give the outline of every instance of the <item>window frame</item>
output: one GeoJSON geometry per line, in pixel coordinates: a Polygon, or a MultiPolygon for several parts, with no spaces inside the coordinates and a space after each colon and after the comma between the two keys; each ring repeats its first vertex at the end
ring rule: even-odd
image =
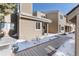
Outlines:
{"type": "Polygon", "coordinates": [[[41,29],[40,22],[38,21],[36,21],[36,28],[37,30],[41,29]]]}

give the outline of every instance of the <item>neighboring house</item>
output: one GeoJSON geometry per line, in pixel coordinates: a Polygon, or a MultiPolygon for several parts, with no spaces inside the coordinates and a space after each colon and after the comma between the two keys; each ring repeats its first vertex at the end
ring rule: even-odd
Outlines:
{"type": "Polygon", "coordinates": [[[50,11],[49,13],[48,11],[46,17],[49,19],[51,19],[52,23],[49,24],[48,28],[48,32],[51,33],[64,33],[65,31],[66,19],[63,14],[64,13],[62,13],[58,11],[50,11]]]}
{"type": "Polygon", "coordinates": [[[76,53],[75,54],[79,56],[79,3],[77,6],[73,8],[70,12],[68,12],[66,16],[67,16],[67,18],[71,23],[75,24],[76,28],[76,33],[75,31],[76,35],[75,34],[76,37],[76,41],[75,39],[76,43],[76,46],[75,44],[76,48],[75,49],[76,53]]]}
{"type": "MultiPolygon", "coordinates": [[[[39,37],[43,35],[44,34],[43,29],[43,28],[42,24],[45,23],[46,24],[51,23],[51,20],[41,17],[42,18],[35,16],[33,16],[32,8],[32,4],[31,3],[27,3],[27,4],[24,3],[22,4],[23,3],[19,4],[19,8],[20,7],[19,9],[18,7],[20,15],[19,24],[19,39],[26,39],[26,40],[39,37]]],[[[45,28],[46,30],[48,29],[46,28],[45,28]]]]}

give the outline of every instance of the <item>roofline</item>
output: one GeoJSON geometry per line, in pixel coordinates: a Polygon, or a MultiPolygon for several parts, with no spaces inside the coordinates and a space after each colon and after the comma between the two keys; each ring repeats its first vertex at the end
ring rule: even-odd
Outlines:
{"type": "Polygon", "coordinates": [[[45,12],[41,11],[36,11],[32,12],[35,13],[40,12],[45,14],[45,12]]]}
{"type": "Polygon", "coordinates": [[[44,13],[47,13],[45,14],[52,13],[57,13],[61,11],[57,10],[51,10],[44,13]]]}
{"type": "Polygon", "coordinates": [[[20,17],[29,18],[34,20],[37,21],[45,22],[49,23],[53,22],[49,19],[43,18],[41,18],[34,16],[31,15],[26,13],[20,13],[20,17]]]}
{"type": "Polygon", "coordinates": [[[70,11],[65,15],[68,15],[73,12],[73,11],[79,7],[79,3],[78,5],[74,7],[71,11],[70,11]]]}

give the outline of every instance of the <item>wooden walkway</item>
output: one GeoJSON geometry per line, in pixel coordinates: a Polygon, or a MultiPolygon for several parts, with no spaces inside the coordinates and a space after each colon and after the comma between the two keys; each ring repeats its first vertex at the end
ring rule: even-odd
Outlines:
{"type": "Polygon", "coordinates": [[[42,44],[29,48],[16,53],[15,55],[18,56],[47,56],[47,51],[44,49],[48,46],[51,46],[55,48],[57,48],[61,46],[65,41],[71,38],[72,37],[66,37],[62,36],[64,37],[60,37],[56,39],[52,40],[42,44]]]}

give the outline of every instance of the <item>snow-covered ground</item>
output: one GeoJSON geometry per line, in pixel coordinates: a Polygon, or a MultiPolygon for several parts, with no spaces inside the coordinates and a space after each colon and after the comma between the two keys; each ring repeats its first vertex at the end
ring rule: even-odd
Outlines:
{"type": "Polygon", "coordinates": [[[44,37],[40,39],[40,37],[37,41],[37,39],[33,39],[32,41],[28,41],[18,40],[14,43],[17,44],[17,45],[19,48],[18,52],[25,49],[30,48],[39,44],[42,44],[43,43],[54,39],[58,37],[52,36],[53,37],[49,36],[46,36],[44,37]]]}
{"type": "Polygon", "coordinates": [[[10,56],[12,54],[11,49],[11,48],[10,44],[14,43],[16,40],[16,39],[9,37],[4,37],[0,39],[0,56],[10,56]]]}
{"type": "Polygon", "coordinates": [[[58,33],[54,34],[50,33],[45,33],[45,35],[41,36],[40,39],[43,39],[47,37],[47,38],[50,37],[55,36],[63,33],[58,33]]]}
{"type": "Polygon", "coordinates": [[[0,47],[0,56],[11,56],[12,54],[11,47],[8,45],[0,47]]]}
{"type": "MultiPolygon", "coordinates": [[[[17,46],[19,46],[19,50],[17,51],[20,51],[31,47],[35,46],[39,44],[42,44],[43,43],[54,39],[58,37],[55,36],[60,34],[60,33],[58,34],[53,34],[45,35],[39,38],[37,39],[39,40],[35,39],[34,39],[31,41],[17,40],[15,43],[15,44],[18,43],[17,46]]],[[[73,37],[72,40],[74,38],[74,34],[68,34],[65,36],[73,37]]],[[[69,44],[72,46],[74,46],[72,44],[68,43],[69,41],[66,43],[69,44]]],[[[65,46],[67,46],[66,44],[65,46]]],[[[62,35],[60,35],[60,36],[61,36],[62,35]]],[[[75,44],[74,43],[74,45],[75,45],[75,44]]]]}
{"type": "Polygon", "coordinates": [[[0,39],[0,46],[3,46],[8,45],[15,42],[16,40],[16,39],[9,37],[4,37],[0,39]]]}
{"type": "MultiPolygon", "coordinates": [[[[39,38],[37,39],[39,40],[35,39],[31,41],[19,40],[18,39],[15,43],[15,45],[18,41],[19,50],[17,51],[25,50],[23,49],[29,48],[42,43],[46,42],[50,40],[53,40],[58,37],[55,36],[60,34],[49,34],[44,36],[43,36],[39,38]]],[[[53,55],[57,56],[56,55],[58,56],[59,54],[59,56],[66,55],[64,56],[69,55],[67,56],[72,55],[74,55],[75,51],[75,39],[74,41],[75,37],[75,34],[71,33],[72,34],[68,34],[65,36],[72,37],[72,39],[70,39],[63,44],[60,48],[58,48],[57,52],[53,55]]],[[[0,50],[0,55],[5,55],[3,56],[10,55],[11,55],[12,50],[11,52],[11,46],[8,46],[0,50]],[[5,54],[5,52],[6,52],[6,53],[5,54]]],[[[7,45],[7,42],[11,43],[13,43],[14,44],[12,40],[11,41],[11,42],[8,41],[10,40],[3,42],[2,40],[1,43],[2,41],[1,45],[2,44],[6,42],[7,45]]],[[[4,39],[6,39],[5,37],[4,39]]],[[[14,41],[15,41],[15,40],[14,39],[14,41]]]]}
{"type": "Polygon", "coordinates": [[[74,38],[70,39],[63,44],[57,51],[53,56],[75,56],[75,35],[73,34],[69,34],[66,36],[72,37],[74,38]]]}

